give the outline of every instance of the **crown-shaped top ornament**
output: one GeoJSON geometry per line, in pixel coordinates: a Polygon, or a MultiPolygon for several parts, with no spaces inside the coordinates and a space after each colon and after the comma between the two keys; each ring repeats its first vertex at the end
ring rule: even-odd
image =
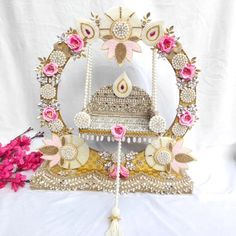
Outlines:
{"type": "Polygon", "coordinates": [[[161,22],[151,22],[149,12],[141,19],[131,10],[121,7],[112,9],[101,15],[92,14],[91,20],[78,20],[76,29],[71,29],[59,36],[53,50],[47,58],[40,58],[40,64],[36,70],[41,89],[40,100],[40,120],[42,125],[48,126],[52,133],[52,138],[44,141],[45,145],[39,149],[43,154],[45,161],[43,165],[32,178],[31,187],[35,189],[68,190],[97,190],[123,192],[152,192],[166,194],[192,193],[192,180],[186,175],[187,163],[194,160],[190,153],[191,151],[183,146],[183,137],[194,124],[197,119],[196,112],[196,91],[198,71],[195,65],[196,58],[189,59],[177,37],[174,33],[174,27],[165,28],[161,22]],[[132,81],[124,71],[112,84],[101,88],[92,96],[92,47],[95,40],[103,40],[102,48],[106,53],[108,58],[114,58],[119,66],[132,61],[132,57],[135,52],[142,53],[141,47],[139,43],[141,41],[152,49],[152,88],[151,95],[141,88],[133,85],[132,81]],[[61,74],[70,58],[79,59],[87,57],[87,66],[85,82],[83,109],[75,115],[74,122],[78,130],[78,135],[72,134],[72,129],[67,127],[60,112],[58,97],[57,98],[61,74]],[[159,114],[157,100],[157,87],[156,64],[157,56],[167,59],[175,72],[180,98],[175,119],[170,127],[166,127],[166,120],[159,114]],[[87,140],[99,141],[118,142],[118,150],[114,153],[94,150],[87,145],[87,140]],[[121,145],[125,142],[130,143],[145,144],[146,148],[139,152],[131,151],[123,154],[121,145]]]}

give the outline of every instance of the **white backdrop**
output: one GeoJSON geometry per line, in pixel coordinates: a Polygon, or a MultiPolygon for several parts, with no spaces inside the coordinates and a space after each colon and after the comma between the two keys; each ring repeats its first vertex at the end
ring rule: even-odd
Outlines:
{"type": "MultiPolygon", "coordinates": [[[[198,67],[202,70],[199,77],[198,102],[200,121],[186,137],[187,146],[192,148],[198,161],[191,164],[189,172],[195,183],[194,195],[190,196],[161,196],[150,194],[130,194],[121,197],[122,226],[126,236],[148,235],[152,236],[159,235],[169,236],[176,235],[192,236],[199,235],[235,235],[236,197],[236,80],[234,71],[235,43],[236,2],[232,0],[178,0],[139,1],[71,0],[0,0],[0,142],[4,143],[30,126],[39,129],[37,118],[38,113],[37,106],[39,99],[39,85],[35,78],[34,68],[38,65],[38,57],[47,56],[51,51],[57,35],[59,35],[70,27],[74,27],[76,19],[82,17],[89,18],[91,11],[101,13],[114,6],[123,5],[136,11],[140,17],[150,11],[152,19],[163,20],[167,26],[175,25],[175,31],[189,56],[197,56],[198,67]]],[[[56,192],[32,191],[27,188],[21,190],[16,194],[7,189],[0,190],[0,236],[83,235],[103,235],[108,226],[108,218],[113,202],[113,195],[106,193],[82,192],[56,192]]],[[[68,124],[72,126],[73,116],[75,112],[80,110],[83,96],[84,68],[85,62],[72,62],[67,66],[62,83],[63,88],[60,94],[63,113],[68,124]]],[[[169,122],[173,116],[176,105],[176,92],[171,72],[163,71],[162,64],[158,67],[159,81],[159,107],[169,122]],[[170,85],[171,93],[167,93],[170,85]],[[166,105],[171,101],[173,105],[166,105]]],[[[115,68],[115,64],[105,59],[104,52],[96,49],[94,72],[94,90],[114,80],[124,70],[115,68]]],[[[135,55],[133,64],[128,64],[124,68],[132,80],[149,91],[151,70],[149,65],[150,57],[148,50],[144,57],[135,55]]],[[[37,142],[35,148],[41,145],[37,142]]]]}

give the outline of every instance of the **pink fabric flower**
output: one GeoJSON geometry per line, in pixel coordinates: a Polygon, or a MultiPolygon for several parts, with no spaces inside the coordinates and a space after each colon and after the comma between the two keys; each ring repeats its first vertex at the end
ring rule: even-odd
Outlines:
{"type": "Polygon", "coordinates": [[[171,52],[172,50],[176,45],[176,41],[174,37],[173,36],[165,35],[160,39],[160,40],[158,44],[157,43],[157,47],[161,52],[166,53],[167,53],[167,54],[171,52]]]}
{"type": "Polygon", "coordinates": [[[21,174],[22,173],[16,173],[15,177],[11,179],[11,186],[12,188],[15,192],[18,191],[19,186],[20,187],[24,187],[26,179],[26,176],[21,174]]]}
{"type": "Polygon", "coordinates": [[[188,81],[192,80],[195,75],[196,71],[196,69],[195,65],[191,64],[186,64],[179,72],[180,76],[185,80],[188,81]]]}
{"type": "Polygon", "coordinates": [[[124,137],[126,133],[126,129],[124,125],[120,124],[116,124],[118,125],[114,125],[111,129],[111,132],[113,136],[116,141],[121,141],[123,137],[124,137]]]}
{"type": "Polygon", "coordinates": [[[47,121],[48,122],[54,121],[58,119],[58,115],[56,111],[53,107],[48,107],[44,108],[44,109],[42,113],[43,119],[47,121]]]}
{"type": "Polygon", "coordinates": [[[193,124],[195,120],[195,116],[194,115],[193,116],[191,112],[187,111],[186,110],[183,114],[179,114],[178,116],[179,118],[179,122],[181,125],[191,127],[193,124]]]}
{"type": "Polygon", "coordinates": [[[56,63],[52,62],[51,62],[47,64],[43,67],[43,72],[45,75],[50,77],[56,74],[57,74],[58,70],[58,65],[56,63]]]}
{"type": "MultiPolygon", "coordinates": [[[[181,153],[188,154],[192,151],[191,150],[184,147],[183,146],[183,139],[181,139],[177,141],[173,147],[172,151],[174,155],[174,156],[181,153]]],[[[179,173],[181,169],[187,169],[188,167],[189,166],[185,163],[181,163],[175,160],[175,159],[174,157],[171,163],[170,162],[171,167],[175,172],[179,173]]]]}
{"type": "MultiPolygon", "coordinates": [[[[120,170],[120,178],[125,178],[125,179],[129,177],[129,170],[125,167],[121,165],[120,170]]],[[[117,166],[115,165],[113,165],[109,172],[109,177],[113,178],[114,179],[116,178],[117,174],[117,166]]]]}
{"type": "MultiPolygon", "coordinates": [[[[141,52],[141,48],[139,44],[135,42],[128,40],[124,42],[123,43],[124,47],[125,45],[126,50],[123,56],[123,58],[122,63],[125,58],[129,61],[131,61],[132,60],[133,52],[141,52]]],[[[102,46],[102,49],[107,50],[109,50],[108,51],[107,55],[109,59],[114,57],[116,55],[115,51],[117,46],[120,42],[114,39],[109,39],[111,40],[107,40],[102,46]]]]}
{"type": "MultiPolygon", "coordinates": [[[[49,166],[52,167],[58,164],[60,160],[61,157],[60,156],[59,152],[55,153],[57,154],[51,155],[45,155],[45,154],[41,156],[42,159],[50,161],[49,166]]],[[[52,134],[52,138],[53,139],[49,140],[44,139],[44,142],[46,146],[54,146],[58,148],[59,149],[62,145],[61,141],[59,137],[60,136],[54,135],[56,134],[52,134]]]]}
{"type": "Polygon", "coordinates": [[[77,53],[81,51],[84,46],[84,42],[80,37],[78,34],[72,34],[70,35],[69,35],[66,41],[66,43],[68,46],[70,48],[75,52],[77,53]]]}

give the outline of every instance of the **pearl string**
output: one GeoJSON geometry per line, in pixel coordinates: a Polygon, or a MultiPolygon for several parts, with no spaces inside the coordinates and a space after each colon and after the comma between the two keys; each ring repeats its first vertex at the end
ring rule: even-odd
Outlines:
{"type": "Polygon", "coordinates": [[[152,106],[155,113],[158,113],[157,108],[157,79],[156,66],[157,60],[156,62],[157,49],[153,48],[155,49],[152,49],[152,106]]]}
{"type": "Polygon", "coordinates": [[[87,104],[90,102],[91,98],[92,82],[92,54],[91,47],[92,46],[88,45],[87,50],[87,62],[86,75],[85,86],[84,103],[84,108],[86,108],[87,104]]]}
{"type": "Polygon", "coordinates": [[[116,183],[115,198],[115,207],[118,208],[119,204],[119,198],[120,182],[120,174],[121,158],[121,148],[122,144],[121,143],[121,139],[118,143],[117,159],[117,168],[116,183]]]}
{"type": "Polygon", "coordinates": [[[88,54],[89,54],[88,57],[88,73],[89,79],[88,94],[88,104],[91,100],[92,94],[92,58],[93,60],[91,46],[89,46],[90,48],[88,54]]]}

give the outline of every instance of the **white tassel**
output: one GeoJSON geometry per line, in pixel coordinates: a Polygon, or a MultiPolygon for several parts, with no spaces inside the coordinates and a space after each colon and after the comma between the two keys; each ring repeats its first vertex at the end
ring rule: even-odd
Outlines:
{"type": "Polygon", "coordinates": [[[119,198],[120,182],[120,174],[121,156],[121,141],[122,140],[118,141],[117,161],[117,170],[116,181],[115,200],[115,207],[112,209],[111,222],[110,226],[108,230],[105,235],[106,236],[123,236],[123,234],[120,228],[119,222],[120,218],[119,202],[119,198]]]}
{"type": "Polygon", "coordinates": [[[112,210],[111,223],[109,228],[105,235],[106,236],[123,236],[123,234],[119,224],[120,216],[120,211],[118,207],[114,207],[112,210]]]}

